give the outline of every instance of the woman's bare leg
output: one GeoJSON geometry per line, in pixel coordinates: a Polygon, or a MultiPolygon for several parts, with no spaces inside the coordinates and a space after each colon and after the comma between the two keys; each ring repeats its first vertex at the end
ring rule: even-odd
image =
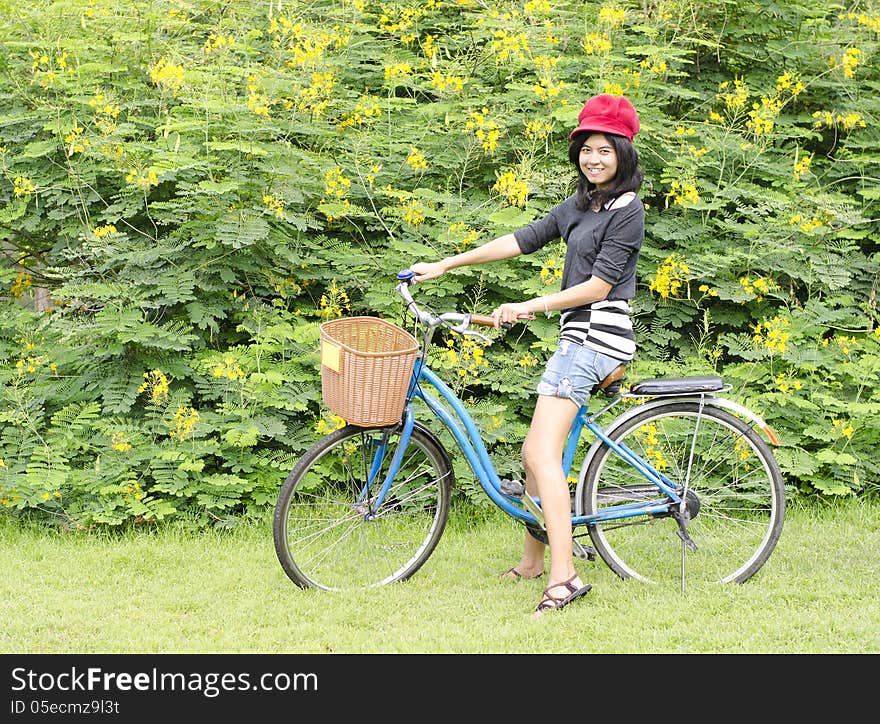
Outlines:
{"type": "MultiPolygon", "coordinates": [[[[563,598],[571,592],[559,584],[568,581],[577,588],[584,586],[575,572],[572,556],[573,551],[571,517],[571,502],[569,486],[562,468],[562,456],[566,440],[578,408],[571,400],[541,395],[538,399],[529,432],[523,445],[523,462],[526,473],[527,490],[539,496],[548,537],[550,553],[550,564],[548,582],[548,592],[555,597],[563,598]]],[[[537,551],[541,547],[540,560],[543,567],[543,545],[527,536],[521,565],[528,571],[534,564],[537,551]]]]}
{"type": "MultiPolygon", "coordinates": [[[[570,491],[561,467],[562,455],[565,442],[578,408],[570,400],[542,395],[538,397],[529,433],[523,445],[523,461],[525,469],[527,494],[539,496],[547,530],[551,557],[549,585],[570,579],[574,572],[572,561],[572,532],[570,518],[570,491]]],[[[522,577],[534,577],[544,571],[545,545],[526,532],[522,557],[515,569],[522,577]]]]}

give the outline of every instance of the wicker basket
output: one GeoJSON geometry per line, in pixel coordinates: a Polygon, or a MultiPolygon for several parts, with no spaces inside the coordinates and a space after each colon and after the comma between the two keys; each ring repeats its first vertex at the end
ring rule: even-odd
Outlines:
{"type": "Polygon", "coordinates": [[[323,401],[327,408],[350,424],[361,426],[387,425],[397,422],[401,417],[418,349],[416,339],[405,330],[380,318],[370,317],[348,317],[321,323],[321,369],[323,401]]]}

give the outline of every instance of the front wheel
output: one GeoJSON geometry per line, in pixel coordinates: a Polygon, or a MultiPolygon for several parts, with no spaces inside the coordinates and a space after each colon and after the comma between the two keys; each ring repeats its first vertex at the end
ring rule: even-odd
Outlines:
{"type": "MultiPolygon", "coordinates": [[[[697,548],[684,554],[676,517],[643,515],[589,526],[589,534],[599,555],[618,576],[652,582],[675,580],[743,582],[756,573],[770,556],[781,534],[785,508],[784,487],[781,472],[769,447],[749,425],[725,410],[685,400],[648,409],[609,429],[609,438],[631,450],[679,486],[678,493],[686,498],[687,533],[697,548]]],[[[584,474],[580,504],[586,514],[607,513],[622,505],[652,501],[661,503],[666,496],[605,444],[589,462],[584,474]]]]}
{"type": "Polygon", "coordinates": [[[382,504],[376,507],[376,498],[400,439],[400,428],[365,428],[348,425],[322,438],[303,455],[281,488],[274,512],[273,535],[277,557],[288,577],[301,588],[317,587],[329,590],[364,588],[407,579],[423,565],[438,544],[448,518],[453,474],[449,457],[439,440],[423,426],[416,424],[398,471],[382,504]],[[367,485],[369,472],[378,466],[372,485],[367,485]]]}

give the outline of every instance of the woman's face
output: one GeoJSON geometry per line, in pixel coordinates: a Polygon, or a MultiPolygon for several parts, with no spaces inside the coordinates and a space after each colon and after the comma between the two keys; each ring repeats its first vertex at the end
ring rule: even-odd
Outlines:
{"type": "Polygon", "coordinates": [[[609,185],[616,175],[618,167],[618,157],[614,146],[603,133],[591,133],[585,141],[580,150],[579,159],[580,168],[588,180],[600,189],[609,185]]]}

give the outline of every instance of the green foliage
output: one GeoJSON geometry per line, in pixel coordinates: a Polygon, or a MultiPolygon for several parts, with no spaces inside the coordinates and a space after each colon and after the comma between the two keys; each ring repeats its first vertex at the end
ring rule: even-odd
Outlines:
{"type": "MultiPolygon", "coordinates": [[[[0,502],[8,511],[38,509],[60,521],[85,526],[157,521],[186,512],[217,524],[270,507],[286,471],[320,431],[337,424],[322,407],[317,351],[319,322],[341,315],[372,314],[402,322],[402,310],[391,294],[396,270],[474,246],[539,217],[572,191],[573,173],[566,159],[566,137],[586,96],[599,92],[626,93],[640,111],[643,129],[637,140],[646,179],[642,195],[649,210],[635,318],[640,352],[627,377],[719,371],[740,398],[763,413],[782,439],[779,457],[790,485],[808,495],[876,494],[880,357],[876,302],[880,199],[876,179],[880,8],[875,0],[837,6],[803,2],[735,3],[731,0],[583,3],[566,0],[389,2],[239,3],[161,1],[138,7],[92,0],[0,2],[0,361],[0,502]]],[[[540,320],[478,352],[457,339],[442,342],[435,361],[470,404],[503,473],[515,472],[535,379],[556,338],[556,320],[540,320]]],[[[562,251],[558,246],[505,264],[457,270],[418,290],[439,309],[490,310],[503,300],[528,298],[556,287],[562,251]]],[[[461,492],[477,501],[466,462],[455,460],[461,492]]]]}

